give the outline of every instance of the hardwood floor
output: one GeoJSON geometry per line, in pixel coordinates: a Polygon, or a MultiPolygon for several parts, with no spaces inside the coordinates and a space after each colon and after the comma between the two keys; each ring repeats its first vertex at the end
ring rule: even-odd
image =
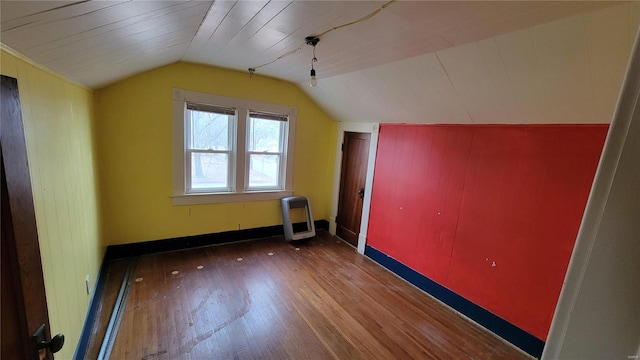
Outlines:
{"type": "Polygon", "coordinates": [[[317,237],[302,242],[289,244],[280,237],[143,256],[138,258],[134,279],[111,354],[111,359],[415,359],[531,359],[527,355],[476,325],[356,252],[353,248],[320,230],[317,237]]]}

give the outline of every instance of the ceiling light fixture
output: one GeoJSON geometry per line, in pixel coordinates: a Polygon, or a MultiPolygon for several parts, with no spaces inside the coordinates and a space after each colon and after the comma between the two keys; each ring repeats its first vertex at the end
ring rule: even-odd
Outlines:
{"type": "Polygon", "coordinates": [[[257,70],[263,67],[274,63],[282,59],[293,55],[302,49],[305,44],[310,45],[314,47],[314,56],[312,60],[311,78],[310,85],[313,87],[317,85],[317,80],[315,76],[315,70],[312,64],[317,61],[315,54],[315,47],[323,36],[333,31],[344,28],[364,22],[372,18],[397,0],[390,0],[377,9],[366,15],[356,20],[337,26],[331,28],[314,36],[309,36],[305,38],[305,43],[301,44],[298,47],[287,52],[270,61],[254,67],[248,68],[250,79],[255,74],[257,70]]]}
{"type": "Polygon", "coordinates": [[[313,46],[313,57],[311,63],[310,80],[309,84],[312,88],[313,87],[317,86],[317,83],[316,72],[314,68],[314,63],[318,61],[315,55],[315,49],[320,40],[318,37],[313,36],[309,36],[305,38],[305,43],[308,45],[313,46]]]}

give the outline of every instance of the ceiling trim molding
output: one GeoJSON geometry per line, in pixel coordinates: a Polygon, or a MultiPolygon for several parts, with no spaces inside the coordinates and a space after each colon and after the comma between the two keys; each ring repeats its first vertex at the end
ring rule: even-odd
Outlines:
{"type": "Polygon", "coordinates": [[[45,66],[24,55],[4,44],[0,42],[0,50],[9,54],[24,62],[28,63],[29,65],[33,66],[38,69],[72,85],[79,87],[92,93],[94,93],[95,90],[82,84],[69,79],[64,76],[45,66]]]}

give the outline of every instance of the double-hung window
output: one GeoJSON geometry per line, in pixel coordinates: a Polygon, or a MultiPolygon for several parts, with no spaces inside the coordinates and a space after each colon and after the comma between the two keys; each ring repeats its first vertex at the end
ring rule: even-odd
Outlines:
{"type": "Polygon", "coordinates": [[[292,107],[174,89],[173,94],[173,189],[172,200],[175,205],[277,199],[292,195],[293,148],[295,129],[296,109],[292,107]]]}
{"type": "Polygon", "coordinates": [[[272,114],[255,111],[249,111],[249,120],[247,126],[247,150],[246,152],[248,164],[248,190],[279,190],[285,182],[282,171],[283,160],[287,158],[284,154],[288,117],[280,114],[272,114]]]}
{"type": "Polygon", "coordinates": [[[219,192],[229,192],[233,190],[235,163],[234,159],[236,118],[236,109],[216,106],[187,103],[185,117],[186,149],[185,153],[186,167],[186,193],[219,192]]]}

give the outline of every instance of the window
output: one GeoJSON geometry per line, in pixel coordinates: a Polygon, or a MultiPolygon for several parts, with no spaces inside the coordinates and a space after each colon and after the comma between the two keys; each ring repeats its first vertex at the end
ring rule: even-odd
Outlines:
{"type": "Polygon", "coordinates": [[[286,137],[286,133],[287,117],[282,115],[261,113],[259,112],[250,112],[249,115],[247,149],[248,160],[249,164],[248,181],[248,189],[252,190],[265,189],[281,189],[284,181],[282,177],[282,161],[285,157],[284,150],[284,144],[286,137]]]}
{"type": "Polygon", "coordinates": [[[186,193],[205,192],[226,192],[233,191],[234,157],[234,138],[236,123],[235,109],[187,103],[187,109],[185,117],[186,149],[186,172],[187,178],[186,187],[186,193]]]}
{"type": "Polygon", "coordinates": [[[173,192],[172,197],[174,205],[277,199],[292,195],[293,137],[295,130],[296,108],[174,89],[173,94],[173,192]]]}

